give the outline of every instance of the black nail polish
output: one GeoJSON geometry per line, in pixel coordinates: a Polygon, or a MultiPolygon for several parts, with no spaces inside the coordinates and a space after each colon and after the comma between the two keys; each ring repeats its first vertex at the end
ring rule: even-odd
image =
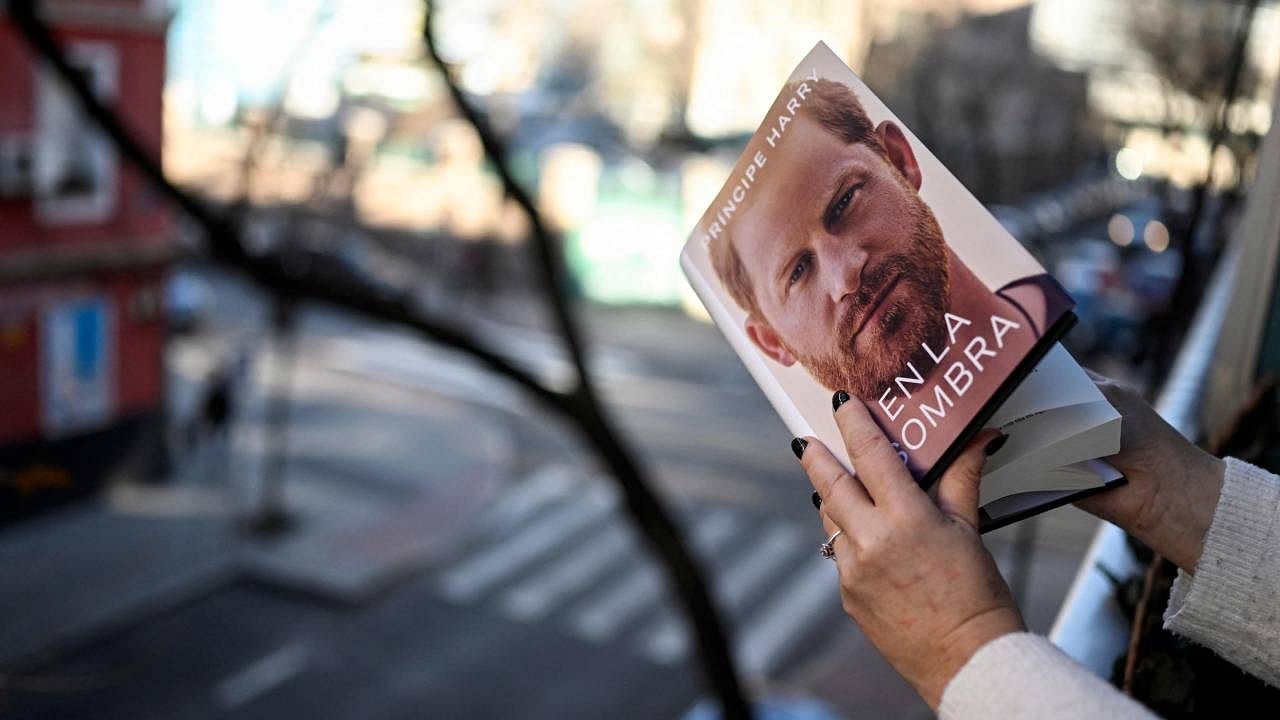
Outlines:
{"type": "Polygon", "coordinates": [[[808,444],[807,440],[796,437],[791,442],[791,448],[797,459],[801,458],[808,444]]]}
{"type": "Polygon", "coordinates": [[[811,496],[811,500],[815,508],[820,510],[822,501],[820,496],[818,492],[814,491],[811,496]]]}
{"type": "Polygon", "coordinates": [[[839,409],[843,404],[851,399],[849,394],[843,390],[837,390],[832,397],[832,402],[833,412],[839,409]]]}
{"type": "Polygon", "coordinates": [[[994,454],[1007,442],[1009,436],[1003,433],[997,437],[992,439],[985,447],[985,453],[988,457],[994,454]]]}

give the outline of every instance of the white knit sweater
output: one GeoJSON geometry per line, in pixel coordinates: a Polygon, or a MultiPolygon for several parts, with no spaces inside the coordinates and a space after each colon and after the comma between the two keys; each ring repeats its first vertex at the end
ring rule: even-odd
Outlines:
{"type": "MultiPolygon", "coordinates": [[[[1280,478],[1244,462],[1229,457],[1222,491],[1194,576],[1178,572],[1164,617],[1164,628],[1211,649],[1230,662],[1274,686],[1280,686],[1280,478]]],[[[1072,718],[1153,718],[1152,713],[1067,656],[1045,638],[1028,633],[1016,633],[997,638],[981,648],[949,683],[940,702],[939,716],[945,720],[967,720],[979,718],[1037,718],[1054,720],[1072,718]]]]}

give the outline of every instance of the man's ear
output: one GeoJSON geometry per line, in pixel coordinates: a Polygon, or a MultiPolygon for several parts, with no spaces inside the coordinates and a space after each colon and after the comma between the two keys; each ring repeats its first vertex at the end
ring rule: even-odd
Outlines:
{"type": "Polygon", "coordinates": [[[782,342],[780,337],[768,322],[758,317],[755,313],[750,313],[745,322],[745,330],[748,337],[766,356],[784,367],[788,367],[796,363],[796,359],[782,342]]]}
{"type": "Polygon", "coordinates": [[[915,189],[919,190],[922,183],[922,175],[909,142],[902,130],[892,121],[886,120],[877,125],[876,132],[891,162],[915,189]]]}

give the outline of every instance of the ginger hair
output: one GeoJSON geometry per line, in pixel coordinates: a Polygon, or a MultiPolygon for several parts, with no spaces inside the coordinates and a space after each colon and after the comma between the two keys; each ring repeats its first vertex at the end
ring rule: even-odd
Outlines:
{"type": "MultiPolygon", "coordinates": [[[[810,89],[797,114],[808,116],[822,127],[849,144],[863,143],[888,159],[874,126],[851,87],[836,81],[821,78],[817,80],[794,81],[786,85],[770,113],[770,118],[785,111],[785,101],[794,96],[801,83],[807,83],[810,89]]],[[[732,233],[726,228],[709,246],[712,266],[723,285],[737,304],[745,311],[763,319],[755,297],[751,280],[732,241],[732,233]]]]}

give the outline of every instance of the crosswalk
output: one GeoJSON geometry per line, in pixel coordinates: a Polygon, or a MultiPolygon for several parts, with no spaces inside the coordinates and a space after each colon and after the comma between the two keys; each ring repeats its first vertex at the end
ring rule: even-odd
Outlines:
{"type": "MultiPolygon", "coordinates": [[[[590,480],[565,467],[548,467],[518,483],[476,520],[474,537],[460,554],[434,571],[437,592],[451,603],[477,606],[519,622],[551,622],[573,636],[594,644],[616,643],[656,664],[674,666],[689,661],[694,646],[685,618],[674,605],[665,578],[618,507],[617,493],[607,478],[590,480]]],[[[694,554],[707,572],[712,591],[729,627],[742,671],[754,676],[769,676],[797,649],[797,643],[823,625],[841,621],[835,566],[814,553],[812,538],[792,521],[760,517],[738,506],[683,507],[676,512],[694,554]]]]}
{"type": "Polygon", "coordinates": [[[616,504],[613,497],[598,492],[583,496],[580,501],[560,503],[515,534],[504,535],[486,549],[447,571],[442,580],[442,591],[451,599],[464,601],[472,599],[513,573],[553,553],[578,533],[608,517],[616,504]]]}
{"type": "MultiPolygon", "coordinates": [[[[731,615],[739,611],[753,598],[763,596],[767,591],[767,584],[779,576],[784,575],[794,566],[799,549],[799,532],[791,525],[779,523],[771,527],[754,545],[753,551],[741,554],[717,577],[715,586],[722,609],[731,615]]],[[[657,662],[669,664],[681,661],[688,651],[688,641],[683,618],[672,612],[665,612],[644,635],[643,653],[657,662]]]]}

